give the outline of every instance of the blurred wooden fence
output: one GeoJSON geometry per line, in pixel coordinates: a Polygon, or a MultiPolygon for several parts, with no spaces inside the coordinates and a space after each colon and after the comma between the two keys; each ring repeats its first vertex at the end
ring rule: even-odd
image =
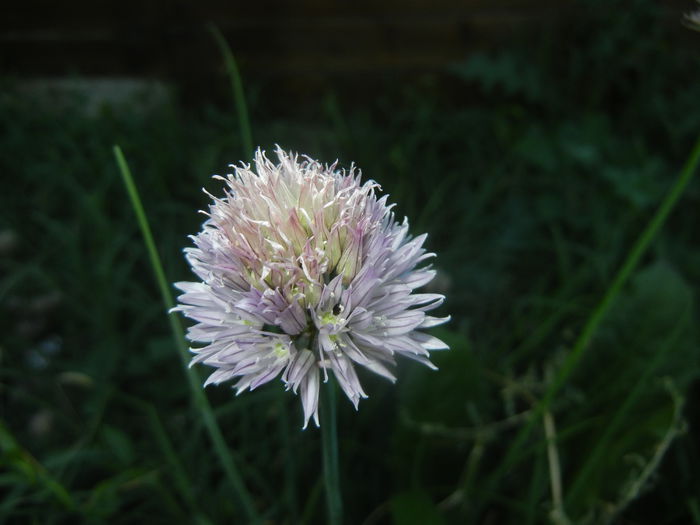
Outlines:
{"type": "MultiPolygon", "coordinates": [[[[572,0],[373,0],[337,1],[307,0],[288,1],[254,0],[243,1],[205,0],[199,2],[156,0],[134,1],[77,0],[62,2],[51,0],[3,0],[0,10],[0,67],[4,74],[39,77],[73,74],[91,76],[140,76],[166,78],[182,85],[216,82],[221,72],[220,55],[206,27],[208,23],[215,23],[227,37],[244,73],[252,78],[283,82],[302,91],[322,77],[351,75],[404,74],[442,69],[449,63],[465,59],[473,49],[488,47],[524,32],[536,32],[567,14],[572,6],[572,0]]],[[[692,7],[692,2],[662,2],[683,6],[678,10],[692,7]]]]}

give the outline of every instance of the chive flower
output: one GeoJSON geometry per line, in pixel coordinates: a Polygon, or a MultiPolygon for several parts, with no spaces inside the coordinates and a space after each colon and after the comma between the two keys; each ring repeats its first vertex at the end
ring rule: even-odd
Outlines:
{"type": "Polygon", "coordinates": [[[236,171],[222,179],[227,186],[224,198],[214,197],[201,231],[192,237],[195,247],[185,248],[186,258],[200,281],[175,283],[182,292],[176,309],[194,321],[186,336],[197,345],[190,365],[201,362],[215,369],[204,385],[236,379],[237,395],[280,377],[288,389],[300,395],[304,414],[304,429],[312,417],[317,426],[320,385],[331,373],[357,410],[359,399],[367,397],[355,372],[358,365],[395,382],[392,369],[396,356],[404,356],[435,369],[429,358],[429,351],[447,349],[446,343],[419,330],[446,323],[450,316],[439,318],[426,314],[444,301],[444,295],[414,292],[434,278],[435,269],[416,266],[434,256],[422,247],[427,234],[412,238],[408,233],[408,222],[397,223],[386,196],[377,198],[378,184],[371,180],[361,184],[360,173],[352,165],[348,171],[276,148],[278,163],[272,163],[260,149],[256,153],[253,165],[230,166],[236,171]]]}

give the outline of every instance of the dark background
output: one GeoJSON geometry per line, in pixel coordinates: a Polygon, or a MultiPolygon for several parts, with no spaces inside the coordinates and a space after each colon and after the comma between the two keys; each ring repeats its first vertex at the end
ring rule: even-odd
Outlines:
{"type": "MultiPolygon", "coordinates": [[[[560,50],[576,46],[582,29],[595,8],[590,4],[571,1],[554,2],[527,0],[479,1],[439,0],[435,1],[327,2],[322,1],[196,2],[88,2],[74,1],[67,4],[33,1],[4,5],[0,35],[2,54],[0,66],[5,74],[34,79],[73,77],[90,78],[135,77],[171,82],[188,102],[220,100],[226,94],[220,55],[206,27],[214,23],[229,40],[248,84],[266,95],[259,110],[270,107],[277,113],[292,104],[309,103],[331,90],[356,97],[363,103],[374,99],[380,81],[411,83],[427,74],[445,82],[446,70],[480,51],[523,45],[529,48],[535,63],[544,37],[553,37],[553,28],[560,30],[560,50]]],[[[675,1],[656,2],[655,22],[673,35],[674,43],[692,48],[695,40],[691,32],[678,29],[682,14],[692,9],[692,2],[675,1]]],[[[609,23],[615,18],[624,27],[639,10],[639,3],[618,4],[594,15],[609,23]]],[[[649,39],[653,26],[637,27],[636,39],[649,39]]]]}
{"type": "MultiPolygon", "coordinates": [[[[225,62],[209,27],[218,26],[231,47],[243,81],[254,144],[271,151],[275,144],[325,161],[356,162],[366,177],[376,179],[410,221],[412,234],[429,233],[427,248],[438,253],[434,289],[449,298],[440,311],[454,319],[436,332],[453,350],[435,355],[438,373],[402,362],[395,385],[361,374],[368,397],[357,412],[342,398],[338,406],[341,479],[346,523],[566,523],[561,509],[573,523],[700,524],[697,381],[699,366],[697,297],[700,280],[700,185],[691,180],[662,230],[632,272],[546,414],[555,422],[556,440],[548,441],[543,421],[537,420],[525,442],[517,439],[534,405],[550,391],[583,329],[688,158],[700,129],[699,34],[682,23],[693,2],[611,1],[444,1],[432,2],[68,2],[5,2],[0,9],[0,508],[0,521],[11,523],[245,523],[193,403],[135,219],[111,151],[119,143],[130,163],[170,281],[192,279],[180,252],[200,226],[207,197],[199,189],[222,193],[212,174],[229,172],[228,164],[249,160],[225,62]],[[564,507],[552,495],[552,449],[557,451],[564,507]]],[[[300,401],[276,382],[236,398],[225,384],[205,390],[257,509],[269,523],[324,523],[325,517],[318,430],[302,430],[300,401]]]]}
{"type": "Polygon", "coordinates": [[[330,88],[338,89],[338,84],[349,83],[348,90],[372,96],[363,84],[393,75],[407,76],[426,73],[441,74],[447,66],[468,57],[473,50],[500,45],[524,33],[533,34],[577,10],[573,2],[536,2],[530,1],[470,2],[329,2],[313,1],[291,2],[72,2],[68,5],[33,1],[5,9],[2,31],[4,71],[26,77],[61,76],[72,74],[91,76],[133,76],[166,79],[192,95],[211,100],[218,77],[222,61],[205,27],[213,22],[228,37],[248,81],[266,86],[273,100],[283,96],[307,102],[330,88]]]}

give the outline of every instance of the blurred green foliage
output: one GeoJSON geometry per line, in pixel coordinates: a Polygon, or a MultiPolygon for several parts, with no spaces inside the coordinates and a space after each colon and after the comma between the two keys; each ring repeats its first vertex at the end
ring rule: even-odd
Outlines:
{"type": "MultiPolygon", "coordinates": [[[[453,349],[434,356],[439,373],[402,363],[396,387],[368,375],[361,376],[369,395],[356,414],[344,400],[339,406],[341,473],[347,523],[607,523],[700,524],[697,378],[700,365],[696,300],[700,278],[700,182],[695,179],[652,249],[611,309],[576,369],[509,469],[500,468],[518,430],[527,422],[628,251],[677,175],[700,129],[700,60],[654,2],[580,3],[571,17],[525,44],[472,55],[439,78],[418,79],[413,86],[389,86],[365,107],[347,107],[342,94],[331,93],[302,117],[266,115],[263,101],[251,104],[253,135],[268,151],[274,143],[328,161],[354,162],[381,184],[416,233],[427,231],[439,273],[433,287],[449,296],[443,310],[454,318],[439,334],[453,349]],[[551,478],[553,457],[561,471],[561,480],[551,478]],[[561,487],[560,506],[552,496],[553,485],[561,487]]],[[[209,178],[245,156],[236,113],[230,108],[181,108],[176,99],[152,108],[106,106],[86,115],[80,98],[60,106],[28,100],[6,79],[0,91],[0,171],[5,179],[0,199],[0,521],[11,523],[193,523],[241,522],[240,512],[193,406],[133,214],[112,157],[111,145],[118,142],[128,157],[171,281],[190,278],[180,251],[199,227],[208,198],[198,188],[218,194],[221,186],[209,178]]],[[[323,523],[320,432],[301,429],[300,402],[276,383],[237,398],[224,385],[207,391],[231,450],[262,515],[271,523],[323,523]]]]}

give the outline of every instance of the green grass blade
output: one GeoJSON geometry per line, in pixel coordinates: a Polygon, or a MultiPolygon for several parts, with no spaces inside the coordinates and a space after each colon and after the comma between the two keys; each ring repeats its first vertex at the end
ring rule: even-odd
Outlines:
{"type": "MultiPolygon", "coordinates": [[[[150,227],[139,194],[132,177],[131,172],[119,145],[114,145],[113,151],[140,228],[142,233],[152,269],[165,307],[168,311],[175,306],[169,283],[165,275],[150,227]]],[[[188,369],[189,357],[188,347],[182,335],[184,333],[180,318],[169,313],[168,318],[183,365],[188,369]]],[[[192,373],[188,373],[188,378],[198,384],[198,379],[192,373]]]]}
{"type": "Polygon", "coordinates": [[[611,420],[607,424],[604,432],[587,458],[586,462],[577,474],[566,495],[567,502],[575,501],[580,492],[587,486],[591,472],[604,457],[608,444],[624,421],[624,417],[642,392],[643,388],[647,385],[654,371],[660,366],[670,350],[675,346],[682,332],[683,328],[689,319],[690,305],[689,303],[684,313],[678,320],[676,326],[664,345],[649,362],[645,369],[611,420]]]}
{"type": "Polygon", "coordinates": [[[534,471],[526,504],[526,512],[524,515],[524,525],[533,525],[537,521],[539,507],[541,506],[541,489],[545,476],[546,466],[544,446],[536,453],[534,471]]]}
{"type": "Polygon", "coordinates": [[[129,404],[135,408],[143,412],[149,423],[152,432],[159,448],[166,460],[175,483],[185,502],[192,513],[196,516],[203,515],[197,503],[193,490],[195,486],[189,479],[170,439],[153,404],[145,402],[127,394],[122,394],[121,397],[129,404]]]}
{"type": "Polygon", "coordinates": [[[175,482],[187,505],[196,516],[203,516],[198,506],[192,490],[194,484],[190,482],[171,442],[165,430],[156,410],[152,404],[144,403],[142,407],[146,414],[152,431],[168,463],[175,482]]]}
{"type": "Polygon", "coordinates": [[[601,301],[592,314],[559,372],[555,381],[548,391],[546,397],[547,405],[568,379],[575,368],[603,319],[623,287],[629,279],[643,256],[663,225],[682,194],[695,173],[700,157],[700,138],[696,143],[684,167],[676,181],[647,226],[633,246],[621,268],[616,275],[601,301]]]}
{"type": "Polygon", "coordinates": [[[222,54],[227,73],[231,83],[235,105],[238,117],[239,127],[245,150],[244,152],[248,159],[252,159],[254,152],[253,140],[246,99],[242,81],[234,56],[226,40],[218,28],[212,24],[209,28],[222,54]]]}
{"type": "MultiPolygon", "coordinates": [[[[189,358],[188,348],[184,336],[184,332],[180,319],[172,312],[168,316],[173,336],[192,393],[195,406],[206,428],[218,457],[234,492],[249,521],[259,521],[259,516],[253,505],[251,497],[243,482],[232,456],[227,447],[219,426],[204,392],[200,384],[200,380],[193,369],[188,366],[189,358]]],[[[115,144],[113,151],[133,208],[142,233],[149,257],[164,304],[168,311],[175,306],[169,287],[142,203],[126,160],[119,146],[115,144]]]]}
{"type": "Polygon", "coordinates": [[[700,139],[698,139],[686,163],[671,189],[662,202],[658,209],[629,252],[623,264],[598,305],[592,313],[545,395],[535,408],[528,423],[522,427],[498,468],[491,477],[491,483],[487,483],[487,493],[493,484],[498,479],[522,457],[521,452],[535,425],[540,419],[544,411],[548,409],[554,398],[572,374],[606,314],[661,228],[695,173],[700,157],[700,139]]]}
{"type": "Polygon", "coordinates": [[[9,461],[3,463],[10,464],[31,483],[35,483],[41,486],[53,495],[53,496],[62,506],[68,510],[77,510],[77,505],[71,493],[56,479],[27,451],[19,445],[2,420],[0,422],[0,458],[5,457],[9,461]]]}

